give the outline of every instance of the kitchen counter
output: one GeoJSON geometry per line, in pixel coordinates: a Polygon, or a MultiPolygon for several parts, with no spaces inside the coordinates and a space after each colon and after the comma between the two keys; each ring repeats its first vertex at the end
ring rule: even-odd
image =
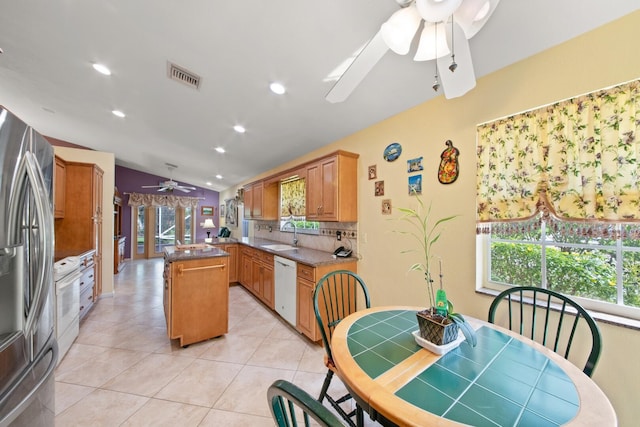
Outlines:
{"type": "Polygon", "coordinates": [[[226,244],[237,243],[257,249],[313,267],[352,262],[358,259],[353,257],[342,258],[334,257],[331,252],[326,252],[308,248],[300,247],[289,250],[275,250],[264,247],[266,245],[290,245],[289,243],[259,238],[244,238],[240,239],[228,238],[215,238],[211,244],[213,245],[220,244],[226,244]]]}
{"type": "Polygon", "coordinates": [[[230,255],[218,247],[206,244],[195,244],[193,245],[169,246],[164,248],[165,261],[166,260],[170,262],[217,257],[227,257],[230,255]]]}

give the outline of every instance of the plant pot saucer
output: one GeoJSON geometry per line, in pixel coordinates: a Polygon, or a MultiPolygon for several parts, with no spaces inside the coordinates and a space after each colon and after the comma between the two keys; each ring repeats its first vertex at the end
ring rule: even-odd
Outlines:
{"type": "Polygon", "coordinates": [[[465,339],[463,334],[459,333],[457,338],[453,341],[447,344],[441,345],[437,345],[425,339],[420,336],[420,332],[421,331],[417,330],[412,332],[415,340],[418,345],[435,354],[442,355],[458,347],[465,339]]]}

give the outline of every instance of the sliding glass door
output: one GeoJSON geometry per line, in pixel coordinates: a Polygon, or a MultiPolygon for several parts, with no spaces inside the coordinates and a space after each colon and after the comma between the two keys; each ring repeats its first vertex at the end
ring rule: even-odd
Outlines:
{"type": "Polygon", "coordinates": [[[185,244],[193,242],[193,208],[175,208],[164,206],[155,206],[147,207],[141,206],[132,209],[136,221],[134,221],[134,234],[136,237],[136,242],[134,258],[150,258],[163,256],[163,251],[165,247],[175,245],[179,243],[185,244]]]}

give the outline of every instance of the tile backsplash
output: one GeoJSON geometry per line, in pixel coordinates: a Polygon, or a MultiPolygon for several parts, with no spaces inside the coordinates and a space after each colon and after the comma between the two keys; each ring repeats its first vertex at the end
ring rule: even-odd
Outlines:
{"type": "MultiPolygon", "coordinates": [[[[338,246],[343,246],[355,249],[357,245],[357,223],[320,222],[319,230],[319,234],[310,234],[298,233],[298,246],[329,252],[333,252],[338,246]],[[337,235],[339,231],[341,235],[341,240],[337,240],[337,235]]],[[[254,220],[250,222],[250,229],[253,233],[252,237],[272,240],[285,243],[291,243],[293,236],[293,232],[283,232],[279,231],[279,221],[262,221],[254,220]]]]}

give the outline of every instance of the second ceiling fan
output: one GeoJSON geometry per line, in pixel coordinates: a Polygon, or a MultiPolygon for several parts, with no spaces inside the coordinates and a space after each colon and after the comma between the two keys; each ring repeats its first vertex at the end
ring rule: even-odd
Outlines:
{"type": "Polygon", "coordinates": [[[166,181],[161,182],[157,185],[142,186],[142,188],[158,188],[158,192],[171,192],[175,190],[181,191],[187,193],[193,190],[196,190],[196,187],[180,185],[180,184],[172,179],[172,172],[177,166],[169,163],[165,163],[169,170],[170,174],[170,179],[166,181]]]}
{"type": "Polygon", "coordinates": [[[415,61],[435,60],[434,72],[435,80],[431,88],[437,91],[442,88],[447,99],[462,96],[474,87],[476,83],[468,40],[476,34],[489,19],[500,0],[395,0],[402,8],[393,14],[355,58],[326,96],[328,102],[337,103],[345,100],[389,49],[401,55],[408,54],[412,42],[422,24],[417,51],[414,57],[415,61]]]}

